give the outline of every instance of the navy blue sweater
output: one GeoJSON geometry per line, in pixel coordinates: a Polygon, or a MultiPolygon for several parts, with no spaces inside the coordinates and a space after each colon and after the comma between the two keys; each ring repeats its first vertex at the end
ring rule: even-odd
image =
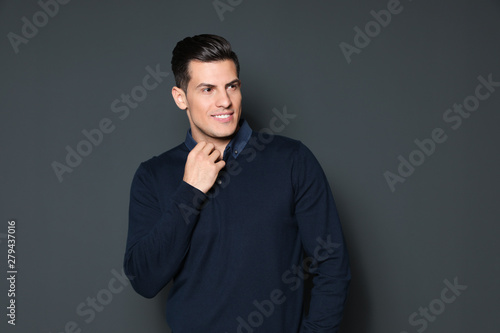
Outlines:
{"type": "Polygon", "coordinates": [[[182,181],[187,154],[196,144],[189,131],[184,143],[141,164],[134,177],[131,189],[128,236],[124,267],[135,290],[146,298],[154,297],[172,278],[174,282],[167,303],[167,321],[174,333],[195,333],[199,332],[242,333],[264,332],[275,333],[337,332],[341,318],[350,278],[348,259],[337,211],[326,177],[314,156],[301,142],[287,138],[254,132],[244,123],[224,152],[225,166],[212,189],[206,194],[182,181]],[[304,315],[303,281],[311,273],[314,277],[308,316],[304,315]]]}

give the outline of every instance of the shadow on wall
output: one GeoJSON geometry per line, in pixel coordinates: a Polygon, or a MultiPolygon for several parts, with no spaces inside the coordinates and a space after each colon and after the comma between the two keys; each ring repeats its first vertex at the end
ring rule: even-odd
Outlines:
{"type": "Polygon", "coordinates": [[[356,265],[355,256],[351,253],[351,263],[352,279],[349,293],[343,319],[339,333],[348,333],[352,332],[361,333],[369,333],[368,328],[370,312],[368,305],[368,295],[365,287],[367,284],[364,279],[360,270],[356,265]]]}
{"type": "Polygon", "coordinates": [[[361,248],[356,242],[356,237],[348,237],[350,233],[348,229],[349,223],[347,222],[349,219],[342,216],[344,233],[346,240],[349,253],[351,272],[352,276],[342,323],[339,332],[344,333],[356,332],[357,333],[368,333],[371,312],[369,306],[369,299],[368,292],[366,288],[368,284],[367,277],[365,276],[357,258],[360,256],[357,250],[361,248]]]}

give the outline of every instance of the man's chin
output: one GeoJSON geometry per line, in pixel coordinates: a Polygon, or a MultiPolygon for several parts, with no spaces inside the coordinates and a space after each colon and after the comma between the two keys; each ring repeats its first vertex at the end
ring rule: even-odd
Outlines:
{"type": "Polygon", "coordinates": [[[219,139],[224,140],[228,140],[232,139],[237,132],[237,130],[235,130],[235,131],[223,133],[218,133],[216,137],[219,139]]]}
{"type": "Polygon", "coordinates": [[[215,132],[221,136],[222,137],[227,137],[232,136],[238,131],[239,127],[239,126],[238,122],[234,121],[233,121],[229,123],[217,124],[215,128],[214,127],[215,132]]]}

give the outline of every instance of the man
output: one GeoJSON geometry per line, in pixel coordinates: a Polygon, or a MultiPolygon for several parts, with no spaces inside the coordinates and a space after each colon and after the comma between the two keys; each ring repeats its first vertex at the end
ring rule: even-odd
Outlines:
{"type": "Polygon", "coordinates": [[[129,227],[124,267],[135,290],[146,298],[154,297],[170,280],[174,280],[167,304],[167,321],[174,333],[223,332],[251,333],[256,332],[282,333],[337,332],[350,279],[347,254],[335,205],[326,177],[314,156],[302,143],[288,138],[253,132],[242,116],[238,58],[227,41],[221,37],[212,35],[199,35],[181,40],[173,50],[172,67],[177,85],[172,88],[172,97],[179,108],[186,111],[191,126],[184,143],[141,164],[134,177],[131,189],[129,227]],[[310,273],[314,275],[308,314],[304,314],[303,282],[310,273]]]}

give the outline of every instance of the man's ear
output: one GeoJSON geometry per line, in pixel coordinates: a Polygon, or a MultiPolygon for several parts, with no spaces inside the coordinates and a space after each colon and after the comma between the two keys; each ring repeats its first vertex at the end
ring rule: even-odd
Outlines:
{"type": "Polygon", "coordinates": [[[185,110],[187,109],[187,100],[185,92],[181,89],[175,86],[172,89],[172,95],[174,100],[176,104],[180,109],[185,110]]]}

